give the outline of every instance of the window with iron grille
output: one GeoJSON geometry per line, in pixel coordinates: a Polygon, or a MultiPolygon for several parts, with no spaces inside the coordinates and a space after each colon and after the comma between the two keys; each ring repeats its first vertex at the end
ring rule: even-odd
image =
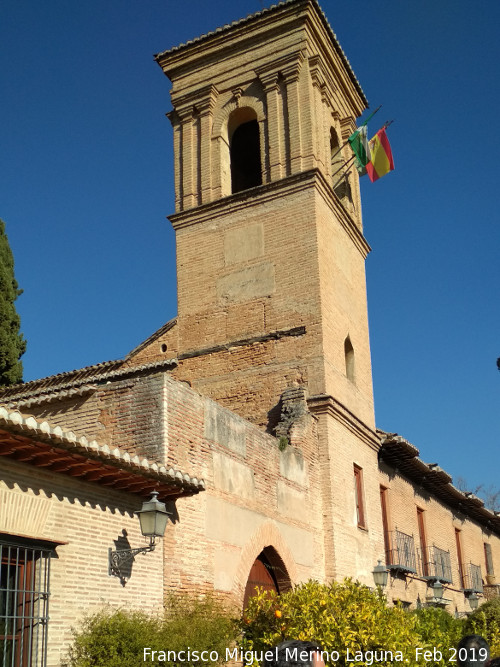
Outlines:
{"type": "Polygon", "coordinates": [[[451,556],[449,551],[446,551],[435,546],[433,546],[432,555],[434,570],[434,574],[438,577],[441,582],[453,583],[452,578],[451,556]]]}
{"type": "Polygon", "coordinates": [[[396,529],[390,535],[391,550],[390,555],[390,562],[387,564],[390,569],[396,569],[405,572],[417,573],[416,554],[413,536],[404,533],[396,529]]]}
{"type": "Polygon", "coordinates": [[[47,650],[47,628],[48,618],[50,561],[54,546],[45,542],[35,542],[22,538],[0,535],[0,667],[45,667],[47,650]]]}
{"type": "Polygon", "coordinates": [[[480,566],[475,564],[470,563],[465,566],[464,571],[464,589],[467,591],[479,592],[482,593],[483,591],[482,575],[480,566]]]}
{"type": "Polygon", "coordinates": [[[362,528],[366,528],[365,513],[364,507],[363,492],[363,484],[362,469],[354,463],[354,486],[357,522],[357,525],[362,528]]]}

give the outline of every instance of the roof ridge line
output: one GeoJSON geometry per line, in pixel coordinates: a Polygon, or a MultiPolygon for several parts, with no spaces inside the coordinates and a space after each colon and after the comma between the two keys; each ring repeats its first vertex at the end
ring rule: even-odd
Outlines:
{"type": "MultiPolygon", "coordinates": [[[[89,384],[108,378],[112,378],[134,373],[155,368],[174,366],[178,363],[176,357],[171,359],[156,361],[136,366],[126,366],[124,360],[119,360],[115,363],[123,364],[115,369],[106,372],[105,369],[98,368],[102,365],[91,366],[78,369],[59,375],[70,375],[74,373],[86,372],[94,368],[97,370],[96,376],[78,378],[64,382],[58,386],[46,386],[38,388],[24,389],[25,385],[13,385],[19,387],[19,393],[5,394],[0,394],[0,404],[8,405],[32,396],[40,396],[52,394],[62,391],[68,388],[89,384]],[[102,374],[99,374],[99,370],[103,370],[102,374]]],[[[52,380],[60,376],[56,375],[34,381],[34,383],[52,380]]],[[[103,362],[107,364],[116,362],[103,362]]]]}

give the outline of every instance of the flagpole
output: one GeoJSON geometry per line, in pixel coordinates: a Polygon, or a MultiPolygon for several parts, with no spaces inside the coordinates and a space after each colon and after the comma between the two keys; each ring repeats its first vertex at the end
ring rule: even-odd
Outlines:
{"type": "Polygon", "coordinates": [[[369,116],[359,127],[361,127],[365,126],[372,117],[379,111],[382,106],[383,105],[379,105],[369,116]]]}
{"type": "MultiPolygon", "coordinates": [[[[368,117],[355,131],[359,130],[361,127],[365,126],[372,117],[379,111],[382,106],[383,105],[379,105],[368,117]]],[[[332,160],[349,142],[349,139],[347,139],[338,149],[331,157],[332,160]]]]}
{"type": "Polygon", "coordinates": [[[350,170],[339,179],[335,183],[332,187],[333,190],[335,190],[335,189],[340,182],[345,178],[347,179],[347,178],[350,174],[351,173],[350,170]]]}
{"type": "Polygon", "coordinates": [[[345,168],[353,162],[356,156],[354,154],[350,159],[346,161],[332,174],[332,178],[340,171],[345,168]]]}
{"type": "MultiPolygon", "coordinates": [[[[341,166],[332,174],[332,180],[337,173],[351,165],[351,163],[355,160],[356,156],[354,153],[349,160],[343,162],[341,166]]],[[[381,104],[368,118],[360,127],[363,127],[375,114],[382,106],[381,104]]],[[[391,125],[395,119],[385,122],[381,129],[385,129],[391,125]]],[[[335,188],[341,180],[349,175],[350,171],[342,176],[332,187],[335,188]]],[[[345,145],[349,142],[347,140],[331,158],[335,157],[345,145]]]]}

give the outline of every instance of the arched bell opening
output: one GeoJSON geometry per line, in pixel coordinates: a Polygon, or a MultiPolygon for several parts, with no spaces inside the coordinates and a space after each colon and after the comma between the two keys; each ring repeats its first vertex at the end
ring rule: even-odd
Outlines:
{"type": "Polygon", "coordinates": [[[340,200],[347,200],[352,201],[351,187],[349,182],[348,173],[345,167],[345,161],[340,141],[335,129],[331,127],[330,132],[330,146],[331,168],[331,173],[333,189],[335,193],[340,200]]]}
{"type": "Polygon", "coordinates": [[[231,176],[231,193],[236,193],[262,184],[262,174],[260,148],[259,126],[256,113],[251,107],[237,109],[231,114],[228,124],[228,130],[231,176]]]}

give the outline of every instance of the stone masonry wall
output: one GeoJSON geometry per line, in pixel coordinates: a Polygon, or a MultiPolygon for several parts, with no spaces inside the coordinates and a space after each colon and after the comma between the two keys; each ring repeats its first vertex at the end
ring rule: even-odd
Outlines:
{"type": "Polygon", "coordinates": [[[167,463],[206,480],[206,491],[197,497],[178,501],[178,518],[171,538],[165,543],[165,558],[169,565],[166,571],[166,584],[169,589],[214,590],[241,606],[247,578],[253,561],[266,546],[273,546],[282,558],[293,583],[312,577],[324,579],[324,565],[321,526],[323,512],[317,455],[316,419],[306,414],[292,428],[291,443],[283,452],[279,450],[276,439],[265,434],[241,418],[165,375],[165,392],[167,409],[166,444],[167,463]]]}

